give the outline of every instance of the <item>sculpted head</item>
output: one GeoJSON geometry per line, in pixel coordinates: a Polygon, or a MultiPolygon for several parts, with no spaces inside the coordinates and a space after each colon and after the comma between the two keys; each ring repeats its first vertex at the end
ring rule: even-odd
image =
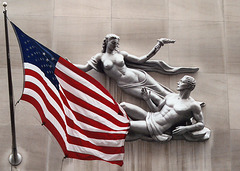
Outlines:
{"type": "Polygon", "coordinates": [[[178,83],[177,88],[178,92],[179,91],[187,89],[191,91],[195,88],[196,84],[196,82],[194,78],[190,76],[186,75],[181,79],[180,80],[178,83]]]}
{"type": "Polygon", "coordinates": [[[116,40],[117,43],[116,48],[118,47],[120,39],[120,37],[115,34],[107,34],[104,39],[103,41],[102,52],[103,53],[107,52],[106,51],[107,46],[108,42],[112,40],[116,40]]]}

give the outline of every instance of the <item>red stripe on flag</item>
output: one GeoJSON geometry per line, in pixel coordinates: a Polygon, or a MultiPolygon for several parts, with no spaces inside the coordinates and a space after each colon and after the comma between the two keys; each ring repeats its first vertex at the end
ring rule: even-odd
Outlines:
{"type": "Polygon", "coordinates": [[[41,107],[41,106],[37,100],[31,96],[27,95],[28,94],[23,94],[21,98],[21,100],[23,100],[30,103],[31,104],[35,107],[39,114],[41,118],[43,124],[46,126],[56,139],[60,145],[65,155],[66,153],[67,155],[67,151],[64,140],[63,141],[62,137],[58,131],[53,125],[51,122],[49,122],[45,116],[45,115],[42,108],[41,107]]]}
{"type": "MultiPolygon", "coordinates": [[[[47,84],[44,80],[39,74],[32,70],[28,69],[26,69],[25,72],[26,75],[28,75],[32,76],[40,81],[46,89],[47,91],[50,95],[57,103],[61,109],[63,111],[64,111],[61,103],[59,99],[49,86],[47,84]]],[[[91,122],[84,116],[71,110],[75,116],[77,120],[87,123],[91,122]]],[[[106,130],[112,130],[112,129],[103,124],[98,122],[99,123],[92,121],[94,122],[92,122],[95,127],[100,128],[106,130]]],[[[82,107],[86,108],[88,105],[89,109],[91,109],[95,108],[95,107],[87,103],[87,104],[85,107],[83,104],[85,104],[85,102],[80,100],[79,98],[80,103],[79,101],[78,105],[80,108],[82,104],[82,106],[82,107]]],[[[34,87],[40,90],[38,86],[36,86],[32,83],[29,82],[25,82],[25,88],[28,88],[33,89],[33,87],[34,87]],[[32,85],[29,85],[30,84],[32,85]]],[[[102,116],[107,116],[106,119],[111,120],[109,119],[113,117],[112,116],[105,112],[101,110],[98,110],[96,111],[98,115],[101,113],[103,113],[102,116]]],[[[71,109],[66,99],[67,98],[63,96],[61,92],[59,92],[61,96],[61,98],[64,102],[65,105],[70,109],[71,109]]],[[[72,101],[76,102],[74,99],[72,101]]],[[[127,124],[123,126],[128,126],[127,124]]],[[[114,117],[113,119],[115,119],[114,117]]],[[[116,120],[115,122],[117,122],[116,120]]]]}
{"type": "Polygon", "coordinates": [[[108,113],[107,113],[99,108],[90,104],[86,102],[81,99],[80,99],[67,91],[63,89],[64,93],[68,100],[73,102],[82,107],[88,110],[98,114],[99,115],[105,118],[110,121],[116,125],[121,127],[125,127],[129,126],[129,123],[123,123],[118,120],[112,115],[108,113]]]}
{"type": "MultiPolygon", "coordinates": [[[[68,157],[77,159],[88,160],[104,160],[100,158],[98,158],[98,157],[86,154],[75,153],[73,152],[68,152],[67,158],[68,157]]],[[[115,161],[106,161],[113,164],[117,164],[117,165],[121,166],[123,165],[123,161],[122,160],[119,160],[115,161]]]]}
{"type": "MultiPolygon", "coordinates": [[[[103,133],[99,132],[95,132],[84,130],[79,127],[79,125],[76,125],[68,116],[64,115],[67,125],[85,135],[90,138],[103,139],[109,140],[116,139],[116,140],[120,139],[125,138],[126,135],[124,134],[103,133]]],[[[66,133],[66,125],[57,111],[48,100],[45,95],[40,88],[36,85],[30,82],[26,82],[25,84],[25,88],[28,88],[34,90],[41,98],[49,111],[58,121],[62,127],[65,131],[66,133]]],[[[94,121],[90,119],[89,118],[89,122],[84,122],[90,125],[94,125],[95,126],[92,122],[94,122],[94,121]]],[[[108,131],[115,131],[112,129],[108,131]]],[[[62,111],[63,113],[65,112],[63,111],[62,111]]],[[[46,88],[48,88],[47,86],[46,88]]]]}
{"type": "Polygon", "coordinates": [[[86,86],[73,79],[56,68],[55,70],[55,74],[60,78],[64,80],[66,83],[79,90],[80,91],[84,92],[84,93],[100,102],[116,111],[118,113],[119,110],[118,107],[116,109],[116,104],[114,104],[107,100],[103,97],[94,91],[90,89],[86,86]]]}
{"type": "Polygon", "coordinates": [[[63,58],[61,56],[58,61],[60,63],[66,67],[70,69],[77,74],[87,80],[91,83],[97,87],[103,92],[110,97],[115,101],[112,97],[110,93],[96,80],[92,77],[81,70],[63,58]]]}
{"type": "Polygon", "coordinates": [[[125,138],[126,136],[126,134],[113,133],[97,132],[90,131],[84,130],[78,127],[78,125],[77,125],[70,119],[68,119],[67,122],[68,126],[72,128],[73,129],[77,130],[78,132],[83,134],[90,138],[100,139],[107,140],[120,140],[125,138]]]}
{"type": "MultiPolygon", "coordinates": [[[[76,112],[72,110],[71,111],[77,120],[84,123],[92,125],[94,125],[94,127],[104,130],[109,131],[115,131],[110,127],[109,126],[102,124],[104,123],[99,122],[85,116],[80,113],[76,112]]],[[[68,103],[61,91],[60,90],[60,95],[62,98],[63,102],[67,107],[70,111],[71,108],[68,103]]],[[[82,108],[81,104],[77,106],[79,106],[80,109],[80,107],[82,108]]],[[[100,114],[98,113],[96,113],[96,116],[100,114]]],[[[128,125],[129,124],[124,125],[127,127],[128,125]]],[[[108,115],[107,113],[104,114],[108,115]]]]}
{"type": "MultiPolygon", "coordinates": [[[[49,111],[55,118],[60,124],[66,134],[68,143],[86,147],[91,148],[97,150],[106,154],[115,154],[124,153],[124,146],[117,147],[109,146],[98,146],[91,143],[87,141],[67,134],[66,127],[65,123],[55,108],[49,102],[45,95],[38,85],[27,81],[25,84],[25,88],[28,88],[36,92],[42,99],[44,103],[49,111]]],[[[124,140],[127,134],[122,134],[116,133],[118,134],[107,133],[95,132],[83,130],[77,125],[69,118],[64,114],[68,126],[77,131],[87,136],[87,137],[102,140],[124,140]]],[[[55,137],[64,151],[65,155],[68,155],[69,151],[67,150],[63,139],[58,131],[51,122],[48,121],[45,116],[38,101],[37,101],[30,96],[24,94],[21,99],[27,101],[36,107],[39,113],[43,123],[45,124],[55,137]]],[[[61,101],[69,108],[70,107],[65,96],[60,91],[61,97],[56,96],[56,95],[40,75],[36,72],[29,69],[25,69],[25,74],[28,74],[39,80],[43,85],[48,93],[56,102],[64,113],[63,107],[61,101]],[[58,98],[62,98],[61,100],[58,98]]],[[[108,120],[113,120],[114,122],[119,124],[127,129],[130,123],[122,123],[116,119],[112,116],[103,111],[102,112],[108,120]]],[[[98,125],[101,129],[108,128],[109,131],[114,131],[107,127],[102,124],[96,124],[97,122],[92,120],[89,118],[85,122],[91,125],[98,125]]],[[[79,160],[79,155],[91,158],[96,158],[101,160],[105,160],[94,156],[86,154],[81,154],[77,152],[77,154],[73,156],[78,156],[79,160]]],[[[81,119],[81,115],[71,110],[80,121],[81,119]]],[[[109,161],[107,162],[118,164],[122,163],[122,161],[109,161]]],[[[73,95],[67,91],[64,93],[69,95],[66,97],[73,97],[73,95]]],[[[101,109],[96,108],[98,113],[101,109]]],[[[93,109],[93,106],[89,107],[93,109]]],[[[83,120],[87,118],[82,118],[83,120]]],[[[71,153],[72,155],[75,153],[71,153]]]]}
{"type": "Polygon", "coordinates": [[[112,154],[123,153],[124,151],[124,146],[118,147],[114,147],[102,146],[98,146],[93,144],[89,142],[72,136],[68,136],[67,138],[69,143],[72,144],[79,146],[81,146],[91,148],[97,150],[106,154],[112,154]]]}
{"type": "Polygon", "coordinates": [[[63,128],[67,127],[66,126],[63,120],[62,119],[62,118],[58,112],[52,105],[53,104],[50,104],[44,93],[42,91],[38,86],[30,82],[25,82],[25,88],[28,88],[33,90],[34,91],[40,96],[44,103],[47,108],[52,115],[54,115],[54,116],[58,121],[62,127],[63,128]]]}
{"type": "MultiPolygon", "coordinates": [[[[25,75],[28,75],[33,77],[40,81],[46,89],[49,94],[57,103],[63,112],[63,107],[61,102],[57,96],[54,92],[45,81],[40,74],[30,69],[25,69],[25,75]]],[[[25,83],[26,85],[26,82],[25,83]]],[[[30,88],[31,90],[31,87],[30,88]]]]}
{"type": "MultiPolygon", "coordinates": [[[[70,151],[67,150],[63,139],[62,138],[62,137],[58,131],[51,122],[47,121],[47,120],[41,107],[38,101],[34,98],[28,95],[24,94],[23,95],[21,99],[27,102],[28,102],[34,106],[38,112],[45,127],[49,129],[49,130],[56,139],[61,147],[63,151],[65,156],[69,158],[72,158],[86,160],[101,160],[105,161],[107,160],[102,160],[104,159],[92,155],[79,153],[74,152],[70,151]]],[[[120,165],[121,166],[123,165],[123,161],[119,160],[119,161],[106,161],[108,162],[114,164],[120,165]]]]}
{"type": "MultiPolygon", "coordinates": [[[[102,152],[108,154],[115,154],[121,152],[123,147],[107,147],[97,146],[91,143],[80,138],[73,137],[69,135],[67,130],[66,129],[66,125],[55,109],[49,102],[43,92],[35,85],[31,83],[27,82],[25,87],[28,88],[28,86],[31,86],[33,90],[37,92],[37,93],[41,98],[52,116],[56,117],[55,118],[60,124],[64,131],[65,132],[68,143],[86,147],[94,149],[102,152]]],[[[77,130],[82,133],[88,136],[92,134],[90,131],[86,131],[78,128],[78,126],[74,124],[72,120],[67,117],[66,116],[67,125],[70,125],[77,130]]],[[[36,106],[37,110],[43,113],[43,111],[40,105],[39,106],[39,102],[36,103],[36,99],[34,102],[34,106],[36,105],[36,106]]],[[[48,123],[48,120],[45,115],[42,115],[43,119],[44,119],[43,123],[45,124],[48,123]]],[[[106,139],[107,136],[112,139],[113,138],[106,133],[105,137],[102,137],[106,139]]]]}

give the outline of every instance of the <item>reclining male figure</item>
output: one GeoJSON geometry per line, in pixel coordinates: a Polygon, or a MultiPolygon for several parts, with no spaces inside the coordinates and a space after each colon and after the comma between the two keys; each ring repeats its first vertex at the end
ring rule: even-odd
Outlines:
{"type": "Polygon", "coordinates": [[[120,104],[132,120],[130,122],[130,130],[129,135],[133,134],[135,139],[139,139],[159,141],[169,141],[172,137],[172,136],[164,133],[168,130],[173,126],[179,123],[190,120],[191,117],[197,122],[191,125],[179,126],[174,129],[172,133],[174,135],[182,135],[188,132],[191,132],[201,130],[204,128],[203,114],[201,108],[200,103],[194,100],[190,95],[191,91],[195,88],[196,82],[194,78],[190,76],[185,76],[177,83],[177,89],[179,92],[179,94],[175,93],[170,93],[156,106],[151,99],[151,91],[146,88],[143,88],[142,91],[143,98],[147,103],[151,111],[152,112],[148,112],[137,106],[129,103],[123,102],[120,104]]]}

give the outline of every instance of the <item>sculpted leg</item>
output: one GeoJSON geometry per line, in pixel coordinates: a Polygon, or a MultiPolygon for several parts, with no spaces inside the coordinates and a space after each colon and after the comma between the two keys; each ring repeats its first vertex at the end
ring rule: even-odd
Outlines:
{"type": "Polygon", "coordinates": [[[146,121],[130,121],[130,131],[134,132],[135,133],[147,135],[150,135],[146,124],[146,121]]]}
{"type": "Polygon", "coordinates": [[[128,137],[128,140],[135,140],[140,139],[148,141],[154,141],[161,142],[170,141],[172,138],[172,136],[165,134],[151,135],[147,127],[146,121],[130,121],[130,133],[128,137]]]}
{"type": "Polygon", "coordinates": [[[144,121],[130,121],[130,129],[128,134],[126,138],[126,141],[134,141],[140,139],[148,141],[152,141],[153,139],[151,138],[147,129],[146,122],[144,121]]]}

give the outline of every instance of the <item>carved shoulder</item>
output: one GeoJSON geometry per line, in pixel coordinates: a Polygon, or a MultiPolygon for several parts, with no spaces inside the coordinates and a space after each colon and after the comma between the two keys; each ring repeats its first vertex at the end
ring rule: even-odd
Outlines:
{"type": "Polygon", "coordinates": [[[201,107],[199,103],[192,99],[193,101],[191,108],[192,108],[193,112],[197,113],[201,113],[201,107]]]}
{"type": "Polygon", "coordinates": [[[98,53],[92,57],[94,58],[94,59],[98,61],[99,60],[101,60],[101,58],[103,54],[104,53],[98,53]]]}
{"type": "Polygon", "coordinates": [[[125,51],[120,51],[119,53],[125,57],[127,57],[129,54],[125,51]]]}

